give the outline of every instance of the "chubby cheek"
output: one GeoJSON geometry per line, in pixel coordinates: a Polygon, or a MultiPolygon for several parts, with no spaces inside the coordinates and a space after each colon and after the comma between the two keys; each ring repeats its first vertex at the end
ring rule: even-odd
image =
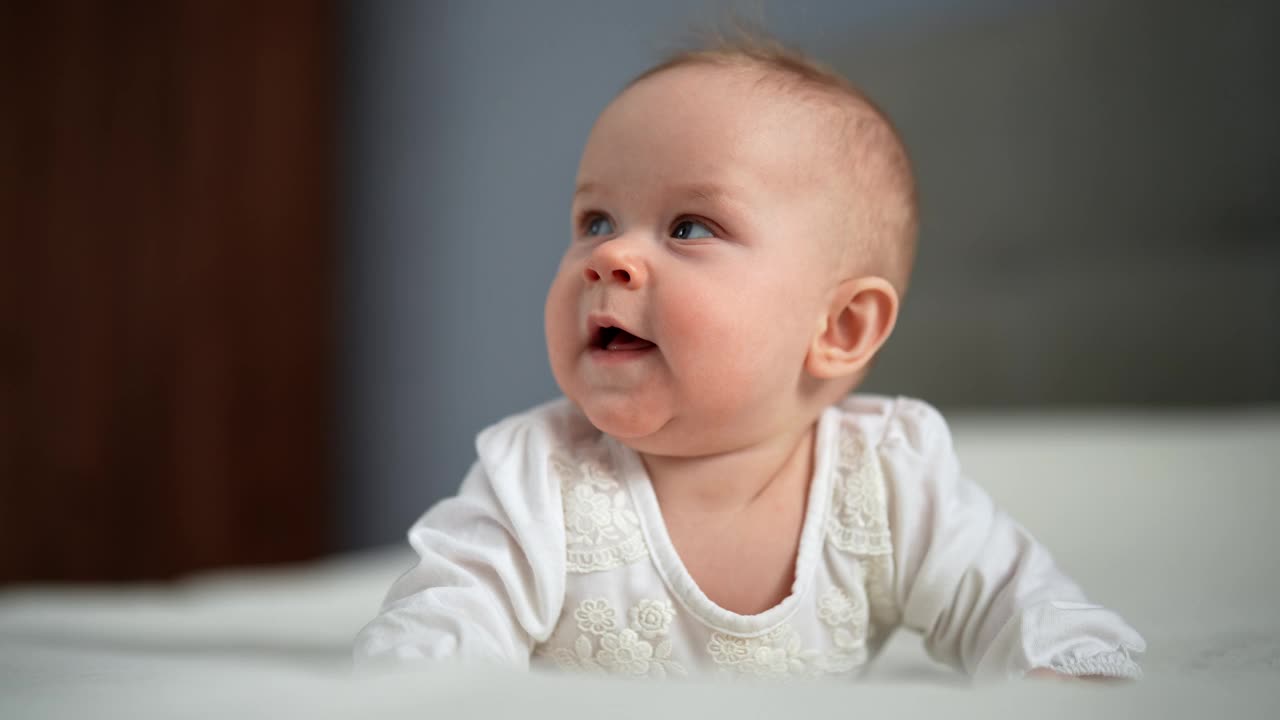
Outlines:
{"type": "Polygon", "coordinates": [[[580,281],[575,281],[563,265],[549,288],[544,310],[544,325],[549,361],[554,376],[562,391],[571,396],[571,388],[565,385],[571,380],[570,369],[577,353],[578,336],[576,324],[579,313],[577,305],[580,297],[580,281]]]}
{"type": "Polygon", "coordinates": [[[664,319],[670,337],[679,338],[668,347],[673,372],[691,395],[689,399],[710,419],[717,417],[734,417],[745,409],[758,406],[766,398],[778,398],[783,390],[793,385],[803,356],[803,341],[797,331],[800,315],[790,298],[778,296],[781,289],[767,282],[711,287],[705,284],[692,285],[668,304],[664,319]]]}

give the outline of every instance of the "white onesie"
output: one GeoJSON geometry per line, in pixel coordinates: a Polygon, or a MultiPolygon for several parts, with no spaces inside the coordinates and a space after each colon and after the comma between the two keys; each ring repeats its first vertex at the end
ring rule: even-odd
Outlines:
{"type": "Polygon", "coordinates": [[[918,400],[855,394],[821,414],[815,445],[815,461],[791,593],[780,604],[757,615],[743,616],[718,607],[697,587],[668,537],[656,497],[635,452],[595,429],[573,405],[563,398],[504,420],[478,435],[478,458],[457,495],[434,506],[408,532],[421,561],[393,584],[379,615],[360,632],[355,645],[356,664],[441,659],[496,662],[521,667],[541,663],[585,671],[649,677],[716,674],[732,677],[857,677],[898,624],[920,632],[932,657],[977,677],[1019,677],[1037,666],[1072,675],[1139,676],[1133,655],[1146,649],[1143,639],[1115,613],[1087,602],[1079,588],[1055,567],[1049,553],[960,472],[946,423],[934,408],[918,400]]]}

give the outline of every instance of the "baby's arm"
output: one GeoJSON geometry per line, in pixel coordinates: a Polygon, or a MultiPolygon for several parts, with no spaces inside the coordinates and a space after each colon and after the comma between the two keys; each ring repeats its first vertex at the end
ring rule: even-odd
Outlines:
{"type": "Polygon", "coordinates": [[[1026,531],[996,507],[984,491],[961,474],[946,423],[932,407],[917,401],[901,400],[888,429],[881,449],[890,499],[896,576],[895,593],[906,626],[922,632],[930,655],[977,677],[1021,677],[1036,669],[1072,676],[1138,677],[1141,671],[1130,655],[1145,650],[1144,640],[1115,613],[1087,602],[1078,586],[1055,566],[1049,552],[1026,531]]]}
{"type": "Polygon", "coordinates": [[[498,426],[481,437],[482,461],[472,466],[457,496],[443,501],[426,513],[409,532],[410,543],[419,556],[419,563],[393,584],[378,616],[357,635],[354,654],[357,667],[428,660],[495,663],[526,668],[533,645],[549,637],[563,602],[565,571],[563,533],[558,487],[546,481],[545,460],[539,464],[526,447],[523,429],[498,426]],[[502,459],[486,463],[486,448],[502,459]]]}

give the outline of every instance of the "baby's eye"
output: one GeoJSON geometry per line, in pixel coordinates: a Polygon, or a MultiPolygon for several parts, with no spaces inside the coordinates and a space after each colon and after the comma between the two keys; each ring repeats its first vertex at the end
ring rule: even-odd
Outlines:
{"type": "Polygon", "coordinates": [[[701,222],[694,220],[682,220],[673,227],[671,233],[671,237],[684,240],[708,238],[712,238],[716,235],[708,226],[701,222]]]}
{"type": "Polygon", "coordinates": [[[584,227],[585,234],[589,236],[597,236],[613,234],[615,231],[613,224],[607,217],[599,214],[593,214],[587,218],[584,227]]]}

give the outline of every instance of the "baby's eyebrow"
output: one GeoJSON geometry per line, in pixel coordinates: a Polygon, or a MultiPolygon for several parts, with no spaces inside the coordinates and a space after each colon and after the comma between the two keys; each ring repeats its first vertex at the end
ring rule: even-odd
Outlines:
{"type": "Polygon", "coordinates": [[[692,198],[712,202],[726,200],[733,201],[733,193],[728,189],[717,184],[705,183],[678,186],[677,192],[692,198]]]}
{"type": "Polygon", "coordinates": [[[737,188],[716,183],[692,183],[677,186],[672,190],[677,195],[694,200],[701,201],[717,205],[744,206],[744,193],[737,188]]]}
{"type": "Polygon", "coordinates": [[[599,183],[592,181],[585,181],[578,184],[575,190],[574,196],[585,194],[589,194],[597,191],[600,187],[599,183]]]}
{"type": "MultiPolygon", "coordinates": [[[[699,182],[677,185],[670,189],[671,194],[685,198],[712,203],[738,205],[743,204],[738,191],[734,188],[716,183],[699,182]]],[[[574,197],[602,192],[605,188],[604,184],[591,180],[587,180],[578,184],[575,190],[574,197]]]]}

